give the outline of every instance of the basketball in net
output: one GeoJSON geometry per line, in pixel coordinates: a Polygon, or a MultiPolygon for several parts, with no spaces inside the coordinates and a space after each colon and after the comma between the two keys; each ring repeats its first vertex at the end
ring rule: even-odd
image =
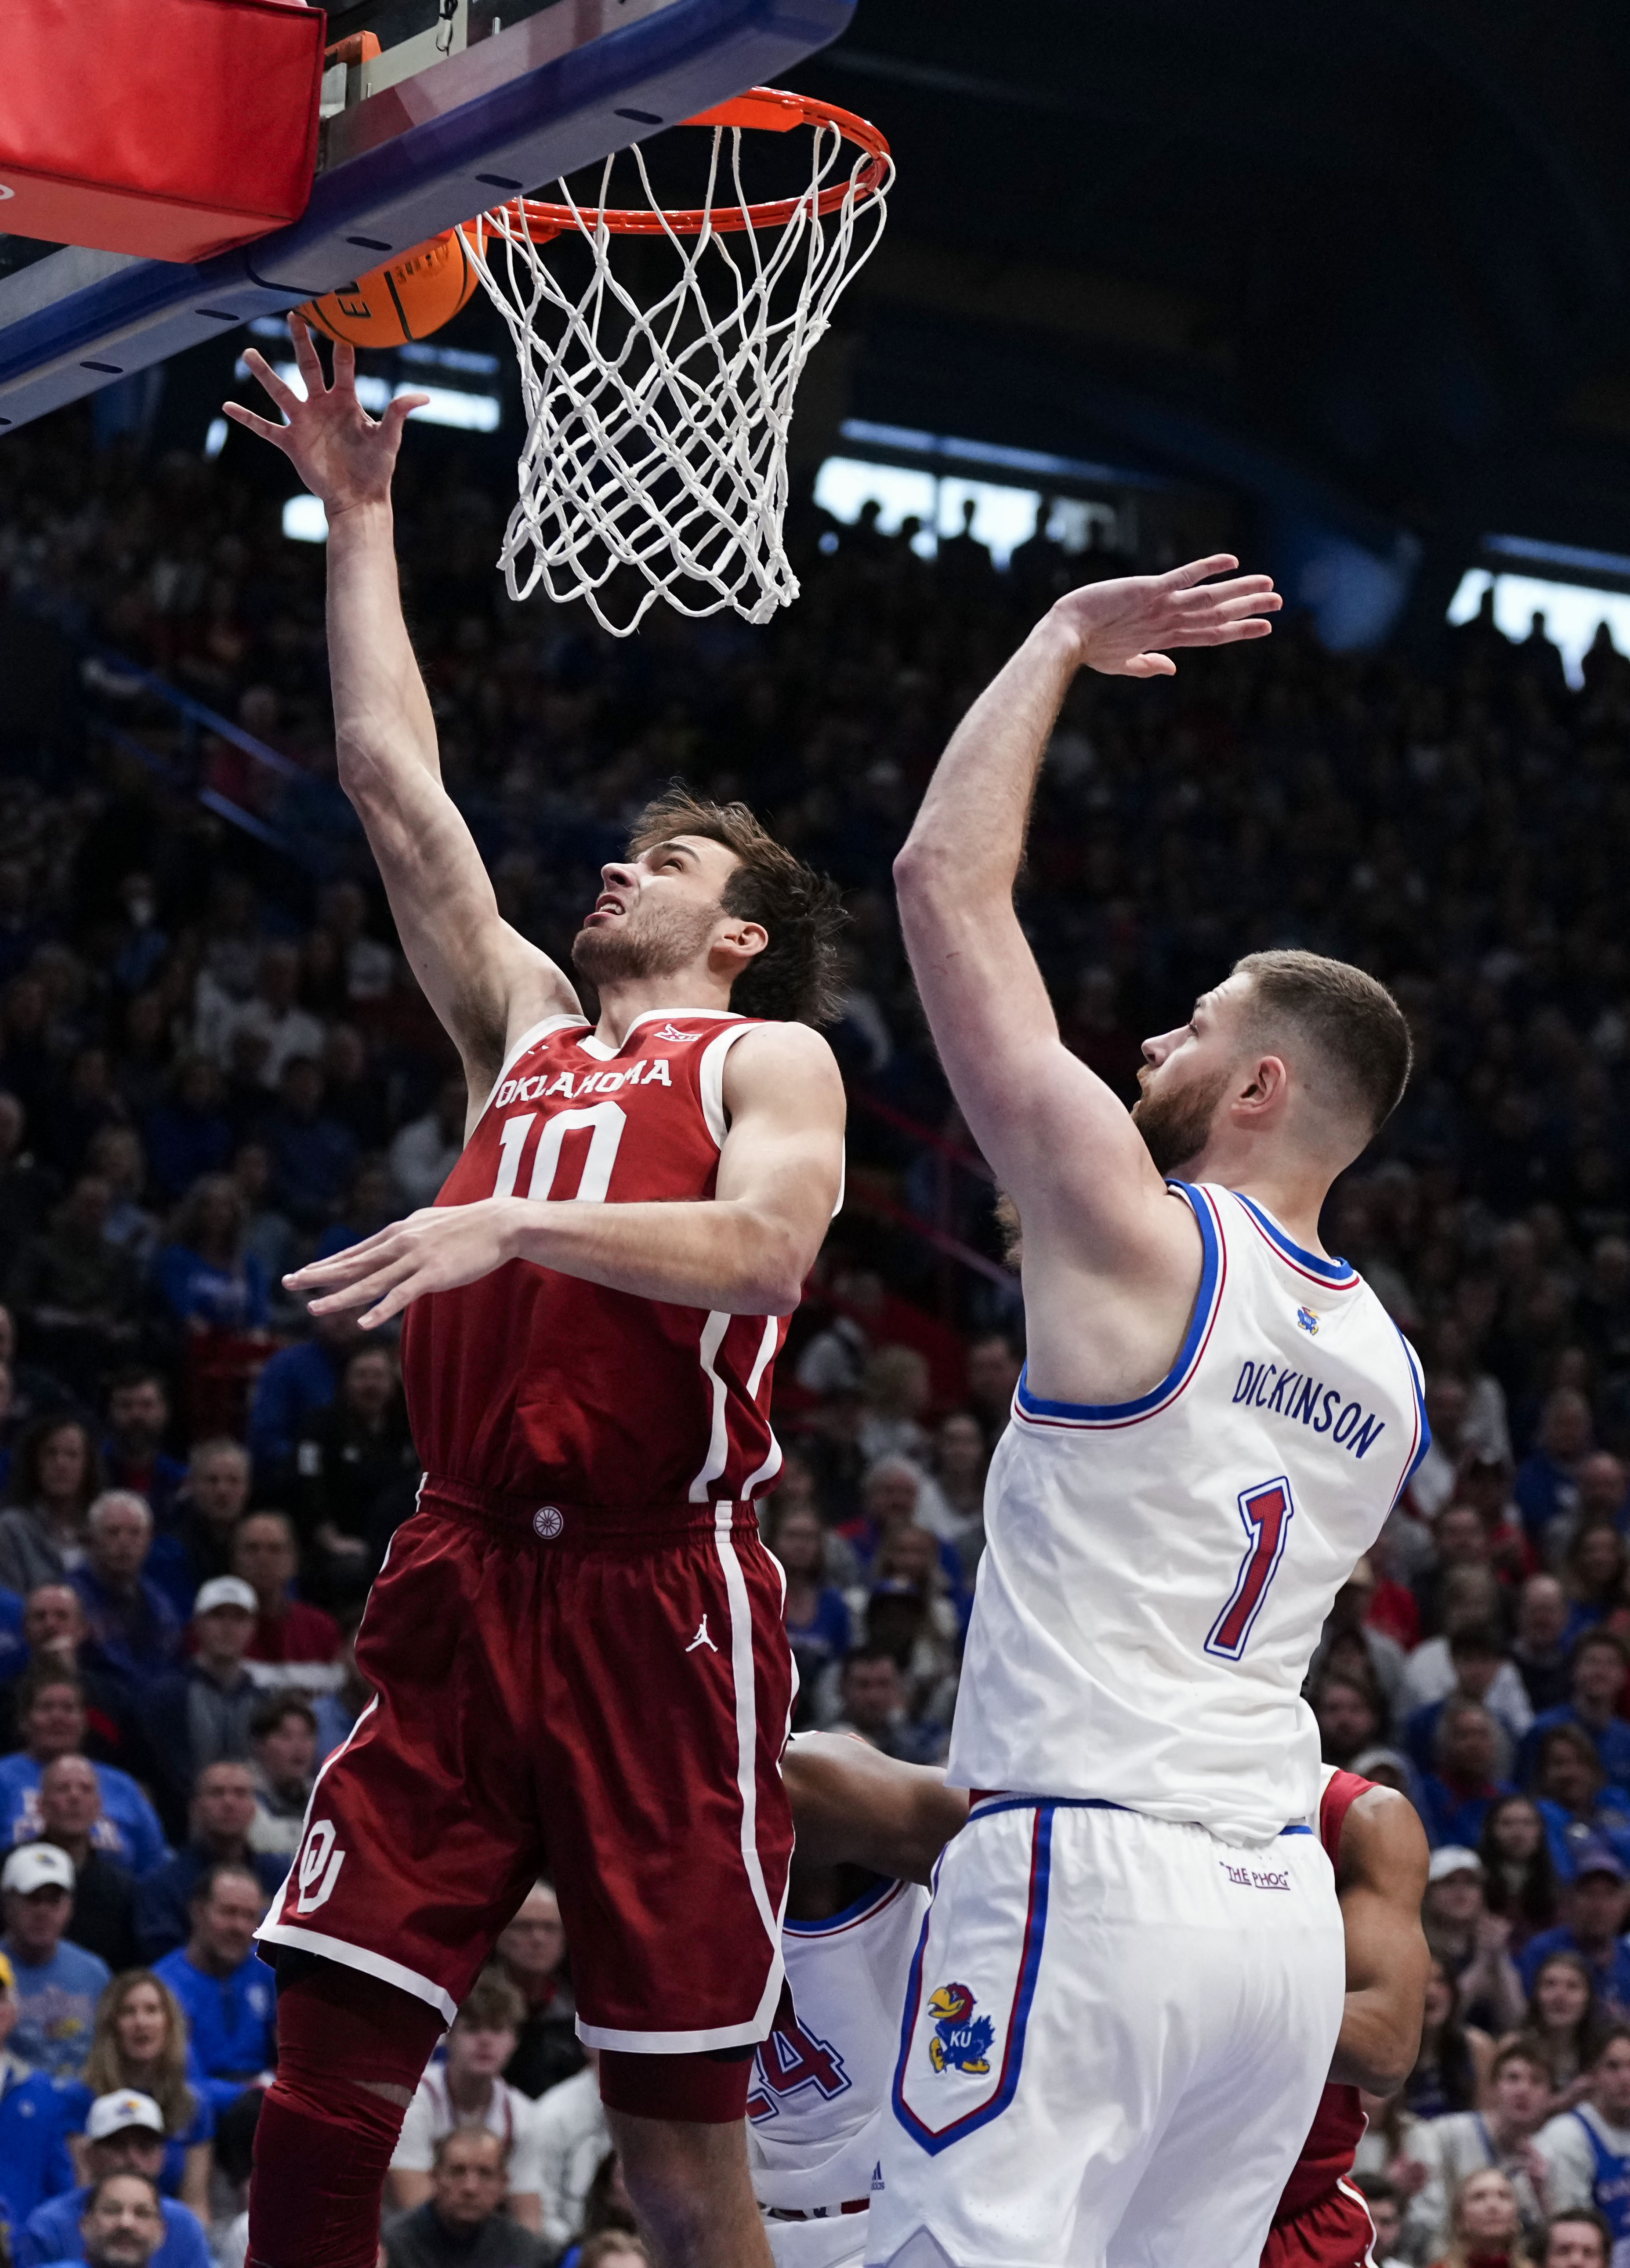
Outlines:
{"type": "Polygon", "coordinates": [[[605,161],[595,204],[579,203],[562,180],[557,202],[520,198],[459,232],[518,349],[527,430],[517,501],[499,557],[511,598],[524,599],[541,585],[557,602],[582,596],[608,632],[629,635],[659,598],[693,617],[730,609],[762,624],[800,589],[783,546],[788,429],[798,379],[843,291],[878,243],[894,168],[886,142],[869,123],[832,106],[782,91],[757,89],[687,122],[664,140],[663,158],[692,157],[697,201],[685,207],[659,202],[641,146],[605,161]],[[770,133],[778,163],[799,157],[796,192],[753,203],[748,195],[749,148],[770,133]],[[632,166],[641,195],[637,204],[611,203],[612,170],[632,166]]]}

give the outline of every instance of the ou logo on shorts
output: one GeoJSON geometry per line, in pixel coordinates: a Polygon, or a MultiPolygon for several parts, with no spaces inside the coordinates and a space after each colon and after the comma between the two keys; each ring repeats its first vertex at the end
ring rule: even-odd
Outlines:
{"type": "Polygon", "coordinates": [[[298,1863],[299,1894],[294,1910],[300,1914],[311,1913],[324,1904],[332,1895],[346,1854],[343,1849],[336,1849],[336,1829],[330,1820],[315,1822],[309,1830],[298,1863]]]}

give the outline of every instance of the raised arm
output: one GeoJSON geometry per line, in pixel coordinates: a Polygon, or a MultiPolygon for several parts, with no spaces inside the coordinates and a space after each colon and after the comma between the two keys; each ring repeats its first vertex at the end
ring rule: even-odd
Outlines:
{"type": "Polygon", "coordinates": [[[842,1191],[845,1097],[832,1051],[815,1032],[798,1024],[766,1024],[749,1031],[726,1057],[723,1098],[729,1125],[719,1159],[715,1202],[605,1203],[502,1197],[421,1211],[347,1250],[285,1278],[290,1288],[310,1300],[313,1314],[358,1313],[365,1328],[382,1324],[421,1295],[474,1281],[516,1258],[645,1298],[728,1313],[785,1314],[795,1307],[842,1191]]]}
{"type": "Polygon", "coordinates": [[[968,1793],[946,1787],[940,1770],[896,1762],[852,1736],[813,1733],[795,1738],[784,1753],[783,1771],[793,1809],[799,1860],[816,1867],[858,1866],[893,1879],[927,1882],[941,1850],[967,1821],[968,1793]]]}
{"type": "Polygon", "coordinates": [[[1406,1798],[1390,1789],[1372,1788],[1355,1800],[1343,1823],[1338,1883],[1346,1939],[1346,1993],[1331,2079],[1381,2096],[1391,2094],[1408,2077],[1419,2052],[1430,1955],[1420,1922],[1420,1906],[1427,1883],[1428,1848],[1419,1817],[1406,1798]]]}
{"type": "Polygon", "coordinates": [[[406,416],[422,396],[398,397],[376,423],[356,399],[354,350],[335,347],[333,385],[326,383],[317,350],[304,322],[292,316],[289,324],[307,396],[304,402],[254,349],[246,357],[287,422],[280,425],[229,401],[225,414],[282,450],[324,504],[328,519],[328,630],[339,779],[367,830],[408,960],[464,1060],[475,1108],[501,1068],[508,1037],[550,1013],[576,1012],[577,998],[565,975],[503,920],[470,831],[442,784],[433,714],[402,614],[389,487],[406,416]]]}

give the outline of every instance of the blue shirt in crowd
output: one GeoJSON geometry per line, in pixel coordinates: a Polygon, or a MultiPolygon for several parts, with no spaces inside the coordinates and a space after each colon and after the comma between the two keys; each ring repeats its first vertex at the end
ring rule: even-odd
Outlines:
{"type": "Polygon", "coordinates": [[[186,1246],[173,1244],[164,1247],[155,1258],[153,1271],[158,1287],[179,1322],[197,1323],[221,1329],[243,1331],[265,1328],[269,1309],[269,1287],[261,1262],[247,1253],[235,1270],[221,1270],[186,1246]]]}
{"type": "Polygon", "coordinates": [[[1468,1794],[1454,1789],[1440,1776],[1434,1774],[1421,1778],[1418,1805],[1429,1843],[1435,1849],[1449,1844],[1477,1849],[1486,1814],[1494,1803],[1517,1792],[1508,1781],[1490,1782],[1478,1793],[1468,1794]]]}
{"type": "MultiPolygon", "coordinates": [[[[101,1792],[102,1815],[91,1831],[93,1843],[139,1876],[150,1872],[171,1855],[157,1812],[135,1780],[114,1766],[93,1764],[101,1792]]],[[[36,1839],[42,1831],[38,1795],[41,1767],[25,1752],[0,1758],[0,1846],[36,1839]]]]}
{"type": "Polygon", "coordinates": [[[0,1586],[0,1681],[7,1681],[19,1674],[26,1665],[29,1650],[23,1634],[25,1602],[19,1594],[0,1586]]]}
{"type": "Polygon", "coordinates": [[[0,2198],[16,2228],[44,2201],[73,2189],[75,2176],[64,2138],[71,2127],[66,2092],[44,2073],[29,2071],[0,2051],[0,2198]]]}
{"type": "Polygon", "coordinates": [[[1615,1717],[1598,1731],[1586,1724],[1570,1702],[1538,1714],[1522,1743],[1519,1763],[1520,1776],[1526,1781],[1536,1765],[1539,1747],[1547,1733],[1560,1726],[1574,1727],[1586,1733],[1593,1742],[1609,1782],[1620,1786],[1630,1786],[1630,1723],[1615,1717]]]}
{"type": "MultiPolygon", "coordinates": [[[[16,2268],[53,2268],[56,2263],[82,2262],[86,2258],[78,2227],[90,2191],[83,2187],[43,2205],[26,2220],[18,2242],[16,2268]]],[[[212,2262],[203,2225],[188,2208],[166,2198],[160,2200],[166,2231],[164,2241],[151,2257],[150,2268],[212,2268],[212,2262]]]]}
{"type": "Polygon", "coordinates": [[[274,2053],[275,1979],[272,1970],[253,1951],[236,1970],[223,1977],[210,1976],[194,1966],[184,1949],[176,1951],[155,1964],[155,1973],[174,1993],[188,2021],[193,2051],[203,2075],[203,2085],[218,2113],[229,2106],[257,2075],[271,2067],[274,2053]]]}
{"type": "Polygon", "coordinates": [[[61,1942],[54,1957],[47,1963],[29,1963],[14,1943],[8,1940],[0,1941],[12,1965],[19,2016],[10,2043],[15,2054],[37,2070],[63,2080],[77,2079],[92,2046],[96,2004],[112,1975],[101,1958],[67,1941],[61,1942]]]}
{"type": "Polygon", "coordinates": [[[148,1578],[140,1578],[130,1593],[121,1594],[109,1590],[89,1565],[71,1570],[69,1579],[84,1608],[91,1642],[92,1664],[129,1688],[139,1688],[168,1671],[180,1660],[182,1640],[181,1619],[166,1592],[148,1578]]]}
{"type": "MultiPolygon", "coordinates": [[[[191,1843],[138,1884],[136,1913],[136,1939],[143,1960],[151,1965],[186,1945],[190,1933],[189,1898],[200,1878],[217,1861],[206,1846],[191,1843]]],[[[259,1879],[269,1901],[277,1893],[287,1874],[289,1861],[283,1855],[252,1852],[247,1861],[259,1879]]]]}
{"type": "Polygon", "coordinates": [[[1525,1994],[1531,1992],[1539,1969],[1553,1953],[1575,1954],[1589,1966],[1602,2002],[1615,2022],[1630,2020],[1630,1942],[1622,1937],[1615,1940],[1611,1957],[1600,1964],[1584,1953],[1568,1927],[1560,1926],[1535,1935],[1515,1957],[1525,1994]]]}
{"type": "Polygon", "coordinates": [[[337,1383],[337,1359],[323,1342],[314,1338],[296,1343],[276,1352],[263,1367],[255,1387],[249,1414],[249,1444],[258,1471],[288,1462],[293,1458],[296,1439],[307,1418],[334,1403],[337,1383]]]}
{"type": "MultiPolygon", "coordinates": [[[[187,2077],[193,2094],[194,2115],[184,2132],[166,2137],[165,2155],[159,2176],[159,2185],[166,2197],[179,2197],[185,2175],[187,2153],[194,2146],[212,2141],[216,2124],[215,2111],[202,2073],[198,2070],[189,2045],[187,2077]]],[[[94,2095],[91,2087],[81,2081],[62,2087],[59,2091],[64,2108],[69,2134],[83,2134],[94,2095]]]]}

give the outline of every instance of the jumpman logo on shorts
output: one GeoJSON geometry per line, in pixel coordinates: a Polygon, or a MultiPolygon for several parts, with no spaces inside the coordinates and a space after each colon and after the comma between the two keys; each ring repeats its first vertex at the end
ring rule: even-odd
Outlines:
{"type": "Polygon", "coordinates": [[[719,1651],[708,1632],[708,1617],[704,1612],[700,1623],[697,1634],[684,1650],[688,1653],[704,1646],[716,1653],[719,1651]]]}

